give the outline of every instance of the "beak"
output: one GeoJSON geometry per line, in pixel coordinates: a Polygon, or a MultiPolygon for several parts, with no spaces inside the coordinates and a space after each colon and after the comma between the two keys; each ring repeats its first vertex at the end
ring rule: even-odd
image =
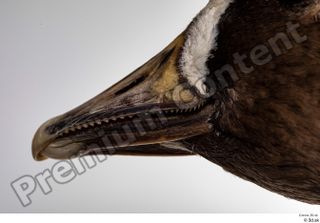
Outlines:
{"type": "Polygon", "coordinates": [[[66,159],[87,155],[93,152],[97,154],[142,155],[192,155],[192,152],[182,148],[178,149],[174,146],[169,146],[168,142],[181,140],[210,132],[212,128],[208,122],[212,109],[211,105],[204,99],[198,96],[197,91],[191,87],[180,73],[178,63],[184,41],[184,32],[167,47],[152,59],[112,87],[71,111],[47,121],[37,130],[32,143],[32,153],[35,160],[43,160],[47,158],[66,159]]]}

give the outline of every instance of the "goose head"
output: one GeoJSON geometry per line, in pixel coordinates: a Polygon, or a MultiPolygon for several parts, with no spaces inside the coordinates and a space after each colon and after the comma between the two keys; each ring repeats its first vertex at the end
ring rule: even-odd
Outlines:
{"type": "Polygon", "coordinates": [[[39,127],[32,141],[32,153],[35,160],[56,159],[67,159],[90,155],[124,155],[167,156],[200,155],[239,177],[252,182],[264,188],[287,197],[312,204],[320,204],[320,41],[319,34],[320,4],[318,0],[253,0],[249,1],[231,0],[210,0],[184,31],[160,53],[113,86],[76,108],[49,120],[39,127]]]}

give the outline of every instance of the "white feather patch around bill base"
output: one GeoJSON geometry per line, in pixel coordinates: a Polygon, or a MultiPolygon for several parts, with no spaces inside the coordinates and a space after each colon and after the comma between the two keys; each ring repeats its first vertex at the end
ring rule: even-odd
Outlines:
{"type": "Polygon", "coordinates": [[[225,12],[228,7],[233,0],[210,0],[206,7],[195,17],[187,32],[186,41],[183,47],[181,58],[179,62],[180,68],[184,77],[186,77],[190,85],[195,86],[202,96],[206,96],[207,87],[203,84],[206,76],[210,73],[206,63],[209,58],[214,56],[209,52],[218,48],[216,41],[219,32],[218,27],[219,22],[221,17],[225,12]]]}

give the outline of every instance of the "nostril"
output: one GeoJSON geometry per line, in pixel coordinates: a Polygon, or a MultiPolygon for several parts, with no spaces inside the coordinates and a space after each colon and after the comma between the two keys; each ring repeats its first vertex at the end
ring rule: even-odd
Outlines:
{"type": "MultiPolygon", "coordinates": [[[[115,93],[115,95],[119,95],[124,93],[136,86],[143,82],[147,77],[149,75],[147,74],[142,75],[142,76],[135,80],[127,86],[121,89],[115,93]]],[[[170,58],[175,50],[175,47],[169,51],[165,56],[159,65],[157,69],[158,69],[164,65],[170,58]]]]}
{"type": "Polygon", "coordinates": [[[144,75],[140,77],[132,82],[132,83],[125,87],[115,93],[115,95],[119,95],[124,93],[131,89],[135,86],[142,82],[146,79],[147,75],[144,75]]]}

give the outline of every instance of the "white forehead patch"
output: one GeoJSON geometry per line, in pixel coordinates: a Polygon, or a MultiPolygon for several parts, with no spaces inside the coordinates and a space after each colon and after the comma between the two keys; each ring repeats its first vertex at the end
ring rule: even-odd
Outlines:
{"type": "Polygon", "coordinates": [[[206,65],[208,58],[214,56],[210,54],[211,50],[217,49],[216,38],[219,32],[218,27],[219,20],[233,0],[210,0],[210,1],[205,8],[201,10],[199,14],[195,17],[187,33],[186,41],[183,47],[181,58],[179,62],[180,68],[183,74],[187,79],[190,85],[195,86],[199,91],[202,95],[206,95],[206,90],[205,85],[203,85],[204,78],[210,73],[206,65]]]}

